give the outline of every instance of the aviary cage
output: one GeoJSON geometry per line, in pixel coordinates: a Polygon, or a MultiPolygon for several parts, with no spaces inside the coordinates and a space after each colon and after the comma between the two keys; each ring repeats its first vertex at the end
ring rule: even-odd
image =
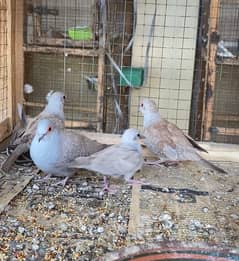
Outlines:
{"type": "Polygon", "coordinates": [[[121,89],[113,68],[106,58],[107,51],[120,67],[130,64],[130,52],[124,55],[122,50],[127,46],[132,35],[133,8],[132,1],[127,0],[123,1],[71,1],[24,1],[24,58],[25,62],[24,83],[31,84],[34,89],[33,93],[24,95],[27,113],[33,116],[43,107],[46,93],[51,89],[64,91],[67,97],[65,109],[67,127],[77,127],[92,128],[99,131],[117,132],[127,127],[128,88],[121,89]],[[124,121],[118,121],[118,115],[114,103],[120,104],[124,113],[124,121]]]}
{"type": "Polygon", "coordinates": [[[1,108],[2,120],[13,117],[9,123],[15,124],[17,102],[23,103],[27,113],[31,118],[44,107],[46,94],[52,89],[65,91],[67,98],[65,109],[67,127],[92,129],[112,133],[120,133],[127,127],[142,128],[142,117],[138,111],[138,105],[141,97],[148,97],[156,101],[163,117],[175,123],[183,130],[199,140],[210,140],[222,142],[238,142],[238,12],[239,4],[238,0],[225,1],[221,0],[172,0],[168,1],[158,0],[153,1],[131,0],[116,1],[110,0],[92,1],[69,0],[24,0],[12,1],[1,1],[9,6],[1,9],[1,25],[9,31],[8,36],[3,29],[1,40],[1,77],[1,108]],[[33,93],[24,93],[24,84],[33,85],[33,93]],[[229,58],[222,54],[223,48],[230,53],[229,58]],[[8,13],[9,21],[3,17],[8,13]],[[7,81],[13,82],[7,85],[7,81]]]}
{"type": "Polygon", "coordinates": [[[239,80],[238,76],[239,68],[239,62],[238,58],[239,52],[239,0],[233,0],[226,1],[222,0],[212,0],[210,1],[201,1],[200,14],[197,44],[197,50],[194,74],[194,79],[190,128],[191,135],[198,139],[205,140],[228,143],[239,143],[239,108],[238,104],[239,98],[239,80]]]}

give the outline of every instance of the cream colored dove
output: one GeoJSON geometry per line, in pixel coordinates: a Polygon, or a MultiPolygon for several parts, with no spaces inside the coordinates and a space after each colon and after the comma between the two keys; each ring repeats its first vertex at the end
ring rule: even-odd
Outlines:
{"type": "Polygon", "coordinates": [[[25,129],[21,133],[21,135],[16,138],[12,142],[11,146],[15,147],[15,148],[11,155],[7,159],[2,166],[2,170],[8,171],[17,158],[21,155],[29,150],[31,142],[35,134],[37,126],[39,120],[45,118],[51,119],[54,123],[56,125],[61,128],[64,128],[64,104],[65,96],[63,92],[57,92],[51,91],[47,94],[46,98],[48,102],[43,111],[35,117],[27,122],[25,129]]]}
{"type": "Polygon", "coordinates": [[[200,161],[207,164],[212,168],[220,172],[226,173],[224,170],[205,160],[198,154],[197,150],[206,151],[190,137],[184,134],[175,124],[171,123],[166,120],[161,118],[160,112],[158,110],[154,101],[148,99],[144,99],[140,104],[140,110],[144,117],[143,123],[144,127],[143,135],[145,136],[145,144],[150,151],[157,155],[160,159],[157,163],[169,162],[190,161],[200,161]]]}
{"type": "MultiPolygon", "coordinates": [[[[131,179],[135,173],[142,168],[143,162],[142,150],[139,141],[140,135],[138,131],[134,129],[128,129],[123,133],[120,144],[113,145],[102,150],[87,157],[79,157],[75,159],[67,167],[74,168],[85,169],[100,173],[107,176],[118,178],[124,178],[124,180],[130,183],[136,183],[141,182],[136,180],[131,180],[131,179]]],[[[108,189],[108,185],[106,183],[104,189],[108,189]]]]}
{"type": "Polygon", "coordinates": [[[49,119],[41,119],[38,123],[36,133],[31,144],[30,149],[30,154],[33,161],[37,167],[47,174],[60,177],[66,177],[63,181],[59,182],[64,186],[69,177],[70,177],[74,174],[75,170],[68,167],[69,162],[73,161],[77,157],[84,156],[88,156],[105,148],[106,146],[77,133],[72,131],[61,128],[55,124],[55,122],[49,119]]]}

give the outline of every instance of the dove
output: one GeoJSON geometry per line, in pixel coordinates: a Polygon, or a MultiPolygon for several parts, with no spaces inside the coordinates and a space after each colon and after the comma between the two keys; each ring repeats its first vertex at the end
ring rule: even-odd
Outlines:
{"type": "Polygon", "coordinates": [[[206,151],[190,137],[184,134],[175,124],[171,123],[164,119],[162,119],[159,110],[158,110],[154,101],[148,99],[144,99],[140,104],[140,108],[139,109],[143,115],[143,125],[144,129],[143,134],[145,137],[144,141],[147,148],[161,159],[157,162],[155,162],[156,165],[165,162],[195,161],[200,161],[208,165],[212,168],[222,173],[226,173],[224,170],[205,160],[198,154],[197,150],[206,151]]]}
{"type": "MultiPolygon", "coordinates": [[[[26,126],[19,136],[12,141],[11,146],[15,147],[13,152],[2,165],[2,170],[7,171],[9,170],[11,166],[16,160],[19,156],[28,151],[32,140],[35,134],[37,124],[39,120],[44,118],[48,118],[55,122],[55,124],[61,128],[64,128],[64,106],[65,96],[63,92],[58,92],[50,91],[46,97],[48,103],[47,104],[42,112],[32,119],[26,123],[26,126]]],[[[20,110],[20,114],[22,115],[22,110],[20,110]]],[[[22,108],[18,105],[19,109],[22,108]]]]}
{"type": "Polygon", "coordinates": [[[69,177],[70,177],[74,174],[75,170],[67,167],[68,163],[72,161],[76,158],[82,156],[88,156],[105,148],[107,145],[99,143],[73,131],[61,128],[57,125],[52,120],[47,118],[39,120],[37,127],[36,133],[32,141],[30,148],[30,154],[33,161],[38,168],[47,174],[59,177],[64,177],[66,178],[57,184],[65,185],[69,177]]]}
{"type": "MultiPolygon", "coordinates": [[[[143,159],[141,146],[138,141],[139,141],[140,135],[136,129],[132,128],[125,130],[121,138],[121,143],[110,146],[102,150],[87,157],[78,157],[68,164],[69,169],[70,168],[85,169],[103,174],[104,176],[108,176],[116,178],[124,178],[124,180],[130,183],[136,183],[141,181],[132,180],[131,179],[136,172],[141,169],[144,161],[143,159]]],[[[108,190],[108,184],[105,183],[104,190],[108,190]]],[[[105,177],[103,181],[106,181],[105,177]]]]}

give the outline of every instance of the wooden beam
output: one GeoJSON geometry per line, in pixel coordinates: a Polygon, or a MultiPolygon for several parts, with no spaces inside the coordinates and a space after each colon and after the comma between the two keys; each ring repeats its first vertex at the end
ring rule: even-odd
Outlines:
{"type": "Polygon", "coordinates": [[[232,121],[239,122],[239,115],[231,115],[221,114],[217,114],[219,115],[215,115],[214,117],[216,121],[232,121]]]}
{"type": "Polygon", "coordinates": [[[204,96],[204,115],[203,120],[204,124],[203,137],[206,141],[211,139],[211,135],[210,128],[212,124],[213,117],[214,101],[215,86],[216,78],[216,59],[217,45],[217,41],[216,41],[211,38],[217,36],[217,29],[219,10],[219,0],[211,0],[210,7],[209,20],[208,47],[208,51],[206,71],[205,91],[204,96]]]}
{"type": "Polygon", "coordinates": [[[10,135],[11,131],[11,121],[9,117],[0,122],[0,142],[2,141],[10,135]]]}
{"type": "Polygon", "coordinates": [[[98,133],[103,131],[103,120],[104,94],[104,81],[105,61],[105,57],[106,37],[106,2],[107,1],[104,0],[100,1],[100,3],[99,20],[100,18],[99,25],[99,50],[100,52],[98,60],[98,78],[97,99],[97,104],[96,108],[97,112],[97,121],[98,121],[97,125],[97,129],[98,133]]]}
{"type": "Polygon", "coordinates": [[[68,128],[74,128],[72,129],[77,128],[75,129],[80,128],[91,129],[95,129],[96,131],[96,126],[97,122],[91,121],[79,121],[65,120],[65,127],[68,128]]]}
{"type": "Polygon", "coordinates": [[[105,54],[102,52],[99,57],[98,62],[98,79],[97,98],[97,104],[96,108],[97,114],[97,122],[98,120],[97,126],[97,130],[98,132],[102,132],[103,130],[103,114],[104,96],[104,74],[105,54]]]}
{"type": "Polygon", "coordinates": [[[24,47],[24,52],[28,53],[30,52],[43,53],[52,54],[50,53],[59,54],[64,54],[76,56],[81,56],[96,57],[100,54],[99,53],[98,49],[82,49],[70,48],[56,47],[52,47],[34,46],[26,46],[28,47],[24,47]]]}
{"type": "Polygon", "coordinates": [[[13,34],[12,29],[12,1],[8,0],[10,1],[7,1],[7,103],[8,101],[7,113],[9,120],[10,127],[10,131],[12,130],[13,124],[13,101],[12,82],[12,37],[13,34]]]}
{"type": "Polygon", "coordinates": [[[13,108],[13,121],[15,125],[18,120],[17,115],[16,103],[20,103],[22,104],[24,99],[23,96],[24,73],[24,64],[23,41],[23,31],[24,1],[22,0],[12,0],[12,25],[13,29],[12,46],[13,46],[12,51],[12,57],[13,69],[12,86],[13,108]]]}
{"type": "Polygon", "coordinates": [[[217,134],[220,135],[236,136],[239,136],[239,128],[230,128],[216,127],[217,131],[218,130],[217,134]]]}
{"type": "Polygon", "coordinates": [[[58,38],[42,37],[38,37],[34,43],[34,44],[38,45],[49,46],[54,46],[65,47],[63,46],[71,47],[90,48],[97,48],[98,46],[98,42],[96,41],[77,41],[69,39],[63,38],[58,38]]]}
{"type": "MultiPolygon", "coordinates": [[[[70,106],[66,105],[65,104],[64,109],[68,110],[72,110],[77,111],[88,113],[96,113],[96,109],[94,107],[92,108],[84,107],[76,105],[72,105],[70,106]]],[[[44,108],[45,106],[45,104],[44,103],[32,102],[23,102],[24,106],[33,107],[44,108]]]]}

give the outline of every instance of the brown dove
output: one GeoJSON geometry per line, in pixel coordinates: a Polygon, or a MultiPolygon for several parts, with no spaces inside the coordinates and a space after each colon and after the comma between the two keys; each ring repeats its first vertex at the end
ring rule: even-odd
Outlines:
{"type": "Polygon", "coordinates": [[[145,140],[144,139],[145,144],[150,151],[157,155],[160,159],[157,163],[169,162],[192,161],[200,161],[207,164],[212,168],[220,172],[225,173],[225,171],[219,167],[218,167],[202,158],[198,153],[197,150],[206,151],[190,137],[186,135],[174,124],[166,120],[161,118],[160,112],[158,110],[154,101],[148,99],[144,99],[140,104],[140,110],[144,117],[143,123],[145,140]]]}
{"type": "Polygon", "coordinates": [[[55,124],[56,123],[48,118],[39,120],[37,127],[36,133],[32,141],[30,148],[30,154],[33,161],[37,167],[47,174],[60,177],[65,177],[64,181],[58,182],[64,186],[69,177],[70,177],[74,174],[75,170],[71,168],[68,168],[68,163],[72,161],[78,157],[88,156],[105,148],[106,146],[88,138],[82,135],[66,129],[60,128],[55,124]]]}
{"type": "Polygon", "coordinates": [[[29,150],[31,142],[35,134],[37,126],[39,120],[45,118],[51,119],[54,123],[56,125],[61,128],[64,128],[64,104],[65,96],[63,92],[54,92],[52,91],[47,94],[46,98],[48,102],[48,103],[42,112],[28,122],[26,127],[19,137],[18,137],[13,141],[12,142],[12,146],[16,147],[15,148],[13,152],[7,159],[2,166],[2,170],[7,171],[10,169],[11,165],[15,162],[18,157],[29,150]]]}

